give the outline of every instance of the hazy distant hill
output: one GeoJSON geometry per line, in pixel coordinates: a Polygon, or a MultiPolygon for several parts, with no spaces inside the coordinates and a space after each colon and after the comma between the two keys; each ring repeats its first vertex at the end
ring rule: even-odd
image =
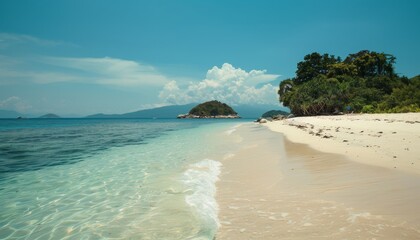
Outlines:
{"type": "Polygon", "coordinates": [[[43,115],[38,118],[59,118],[61,117],[55,114],[49,113],[44,115],[43,115]]]}
{"type": "Polygon", "coordinates": [[[16,118],[24,115],[21,115],[23,114],[14,111],[8,110],[0,110],[0,118],[16,118]]]}
{"type": "Polygon", "coordinates": [[[281,110],[286,112],[290,112],[291,111],[287,108],[274,105],[240,105],[238,106],[234,106],[234,108],[242,118],[257,118],[261,117],[261,115],[270,110],[275,109],[281,110]]]}
{"type": "MultiPolygon", "coordinates": [[[[87,118],[176,118],[180,114],[185,114],[189,112],[193,107],[197,105],[195,102],[191,104],[166,106],[157,108],[142,110],[134,112],[122,114],[98,114],[87,116],[87,118]]],[[[233,106],[238,115],[244,118],[257,118],[267,111],[272,109],[276,109],[283,110],[288,112],[289,110],[283,107],[272,105],[240,105],[238,106],[233,106]]]]}
{"type": "Polygon", "coordinates": [[[188,104],[186,105],[177,105],[167,106],[150,109],[141,110],[139,111],[122,114],[98,114],[87,116],[87,118],[176,118],[177,115],[184,113],[188,113],[192,107],[193,107],[197,104],[188,104]]]}

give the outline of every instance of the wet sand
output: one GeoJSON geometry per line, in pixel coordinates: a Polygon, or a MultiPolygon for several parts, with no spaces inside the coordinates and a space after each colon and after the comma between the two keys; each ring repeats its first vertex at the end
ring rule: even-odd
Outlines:
{"type": "Polygon", "coordinates": [[[290,142],[280,133],[273,132],[260,125],[252,124],[245,124],[227,136],[236,146],[236,150],[226,155],[223,161],[222,172],[218,183],[217,200],[219,204],[219,217],[221,224],[216,239],[416,239],[420,239],[420,209],[418,205],[420,198],[420,175],[398,170],[363,164],[350,160],[343,155],[325,153],[314,150],[306,145],[290,142]]]}

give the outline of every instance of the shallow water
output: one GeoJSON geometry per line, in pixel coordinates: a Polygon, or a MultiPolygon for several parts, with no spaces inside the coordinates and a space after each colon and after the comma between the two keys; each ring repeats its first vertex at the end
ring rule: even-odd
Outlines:
{"type": "Polygon", "coordinates": [[[223,155],[226,148],[217,139],[239,121],[120,120],[60,119],[58,120],[0,120],[0,127],[0,206],[0,239],[213,239],[219,225],[217,217],[218,206],[214,198],[216,181],[220,172],[220,164],[217,157],[223,155]]]}

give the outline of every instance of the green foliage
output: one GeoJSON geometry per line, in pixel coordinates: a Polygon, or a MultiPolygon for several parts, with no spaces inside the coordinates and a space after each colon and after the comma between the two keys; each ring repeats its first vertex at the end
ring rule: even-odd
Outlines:
{"type": "Polygon", "coordinates": [[[283,80],[280,84],[278,94],[283,105],[289,107],[294,115],[308,115],[331,114],[335,112],[343,111],[373,113],[386,112],[397,112],[420,111],[420,75],[411,79],[397,76],[394,72],[395,57],[389,54],[364,50],[354,54],[350,54],[344,61],[329,54],[312,53],[305,56],[303,61],[297,64],[296,78],[283,80]]]}
{"type": "Polygon", "coordinates": [[[361,111],[363,113],[375,113],[375,107],[371,105],[367,105],[363,106],[363,107],[361,111]]]}
{"type": "Polygon", "coordinates": [[[319,75],[327,75],[331,70],[330,66],[340,61],[332,55],[327,54],[321,55],[315,52],[304,57],[304,61],[298,63],[298,68],[296,72],[296,77],[294,81],[297,85],[311,80],[319,75]]]}
{"type": "Polygon", "coordinates": [[[194,115],[201,116],[199,117],[207,116],[228,115],[237,115],[237,114],[231,107],[224,103],[219,102],[219,101],[215,100],[203,103],[196,106],[190,110],[189,114],[194,115]]]}
{"type": "Polygon", "coordinates": [[[389,54],[381,53],[371,52],[367,50],[363,50],[355,54],[350,54],[344,61],[345,64],[351,65],[355,66],[356,70],[356,74],[360,77],[379,76],[390,76],[390,77],[394,76],[394,69],[393,65],[395,62],[395,57],[389,54]]]}
{"type": "Polygon", "coordinates": [[[343,102],[345,103],[349,94],[347,91],[346,85],[341,83],[336,78],[328,78],[324,75],[320,75],[313,79],[295,87],[292,97],[293,101],[291,101],[289,106],[292,112],[296,115],[315,115],[333,113],[333,112],[342,111],[343,102]]]}
{"type": "Polygon", "coordinates": [[[294,83],[293,79],[287,79],[282,81],[281,80],[279,88],[278,93],[280,97],[280,102],[282,102],[287,106],[290,104],[291,94],[290,94],[292,91],[294,83]]]}

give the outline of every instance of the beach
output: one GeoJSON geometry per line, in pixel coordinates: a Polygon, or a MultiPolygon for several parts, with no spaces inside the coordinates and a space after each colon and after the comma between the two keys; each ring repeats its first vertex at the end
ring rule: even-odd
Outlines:
{"type": "Polygon", "coordinates": [[[216,197],[219,204],[219,216],[220,226],[216,238],[221,239],[420,239],[420,210],[417,205],[420,198],[420,150],[417,145],[420,135],[420,114],[416,113],[406,114],[384,114],[302,117],[270,122],[263,124],[244,124],[229,133],[229,138],[234,139],[238,146],[237,150],[225,156],[222,161],[222,169],[216,197]]]}
{"type": "Polygon", "coordinates": [[[198,120],[120,119],[52,119],[2,120],[0,140],[0,181],[3,185],[0,189],[0,239],[7,239],[242,239],[420,239],[420,209],[418,205],[420,197],[420,176],[416,168],[418,161],[415,143],[418,137],[417,114],[395,115],[357,115],[296,118],[262,124],[241,120],[203,119],[198,120]],[[383,154],[373,154],[379,149],[384,149],[383,154]],[[344,151],[359,155],[357,159],[344,151]],[[338,135],[346,127],[346,135],[338,135]],[[368,143],[377,147],[362,147],[368,143]],[[390,144],[393,135],[397,140],[390,144]],[[381,140],[376,142],[364,137],[381,140]],[[362,154],[373,157],[364,159],[362,154]],[[344,152],[338,151],[341,144],[344,152]],[[310,134],[311,130],[320,134],[310,134]]]}
{"type": "Polygon", "coordinates": [[[303,117],[287,119],[280,122],[271,122],[267,124],[268,128],[274,131],[283,133],[287,138],[293,142],[304,143],[316,149],[324,152],[341,154],[354,161],[362,163],[389,168],[394,168],[409,172],[420,174],[420,150],[419,146],[420,134],[420,113],[406,113],[404,114],[354,114],[338,116],[327,116],[303,117]]]}

